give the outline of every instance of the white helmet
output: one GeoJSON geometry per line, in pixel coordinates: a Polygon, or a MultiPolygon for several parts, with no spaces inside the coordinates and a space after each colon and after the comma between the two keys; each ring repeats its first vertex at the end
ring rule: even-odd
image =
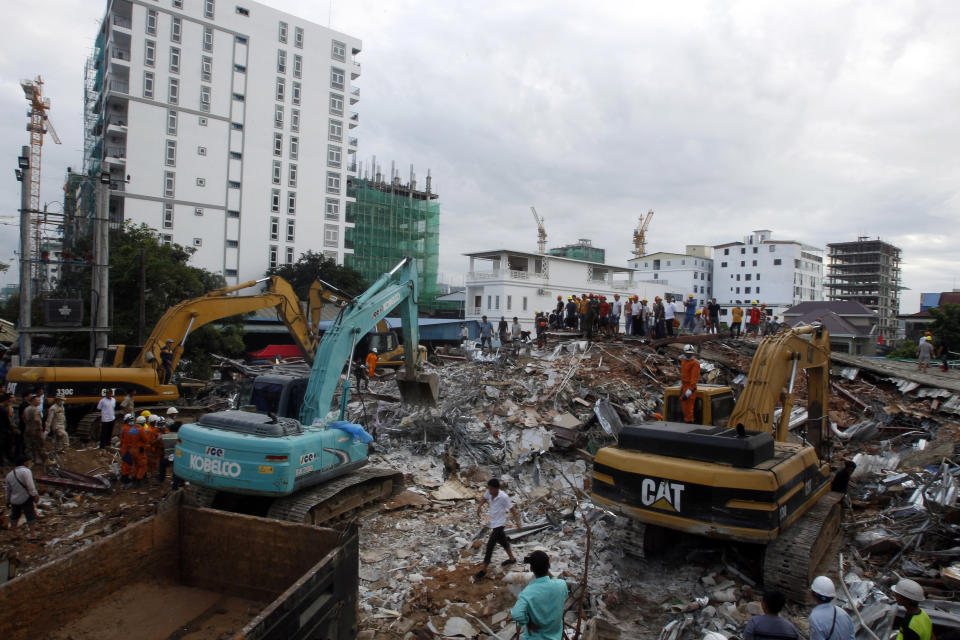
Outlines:
{"type": "Polygon", "coordinates": [[[373,348],[371,349],[372,353],[377,354],[378,352],[377,348],[373,348]]]}
{"type": "Polygon", "coordinates": [[[686,344],[683,349],[683,353],[687,354],[691,354],[695,353],[695,349],[693,345],[691,344],[686,344]]]}
{"type": "Polygon", "coordinates": [[[821,575],[816,577],[813,581],[810,588],[814,593],[824,598],[833,599],[836,595],[835,585],[829,577],[821,575]]]}
{"type": "Polygon", "coordinates": [[[159,418],[159,416],[155,414],[151,414],[148,418],[148,422],[152,424],[157,422],[159,418]]]}
{"type": "Polygon", "coordinates": [[[176,415],[180,412],[175,408],[177,407],[169,407],[166,413],[168,415],[176,415]]]}
{"type": "Polygon", "coordinates": [[[146,422],[146,417],[142,416],[138,416],[135,421],[136,424],[141,425],[145,424],[146,422]]]}
{"type": "Polygon", "coordinates": [[[123,417],[123,422],[129,422],[134,420],[135,418],[134,414],[130,413],[128,413],[123,417]]]}
{"type": "Polygon", "coordinates": [[[907,599],[917,603],[925,600],[925,595],[922,587],[916,581],[908,579],[902,579],[891,588],[893,592],[907,599]]]}

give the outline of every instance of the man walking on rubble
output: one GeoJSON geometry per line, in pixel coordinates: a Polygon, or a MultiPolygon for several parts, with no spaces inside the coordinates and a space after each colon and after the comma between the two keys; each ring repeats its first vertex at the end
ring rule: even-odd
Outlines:
{"type": "Polygon", "coordinates": [[[809,640],[855,640],[855,631],[853,623],[849,615],[842,609],[832,603],[837,593],[833,582],[828,576],[818,576],[813,581],[810,588],[813,599],[818,603],[811,611],[809,618],[809,640]]]}
{"type": "Polygon", "coordinates": [[[492,350],[492,345],[493,325],[488,321],[487,316],[483,315],[481,320],[480,327],[481,349],[485,348],[492,350]]]}
{"type": "Polygon", "coordinates": [[[17,461],[17,466],[6,475],[5,482],[5,502],[11,511],[10,525],[16,527],[22,514],[25,518],[27,526],[32,524],[37,516],[35,504],[39,497],[30,467],[32,463],[29,457],[21,456],[17,461]]]}
{"type": "Polygon", "coordinates": [[[507,537],[505,533],[505,528],[507,513],[511,514],[517,527],[521,528],[521,519],[519,513],[505,492],[501,491],[499,479],[493,478],[487,482],[487,490],[477,505],[477,518],[481,518],[481,511],[484,503],[489,503],[489,525],[491,533],[486,545],[484,560],[482,569],[474,575],[477,580],[482,579],[486,574],[496,544],[501,544],[508,556],[508,560],[502,561],[502,566],[508,566],[516,562],[507,537]]]}
{"type": "Polygon", "coordinates": [[[798,632],[794,625],[778,615],[785,605],[786,599],[783,593],[775,590],[764,592],[761,603],[763,614],[753,616],[746,625],[743,634],[743,640],[795,640],[799,638],[798,632]]]}
{"type": "Polygon", "coordinates": [[[550,563],[548,555],[544,551],[536,550],[524,558],[524,563],[529,564],[535,577],[520,593],[515,604],[510,611],[510,615],[519,626],[526,627],[523,637],[527,640],[561,640],[563,636],[563,612],[565,601],[568,595],[568,587],[564,580],[551,577],[549,571],[550,563]]]}
{"type": "Polygon", "coordinates": [[[697,386],[700,375],[700,367],[699,363],[694,356],[695,352],[695,347],[691,344],[686,344],[683,349],[683,357],[681,361],[681,404],[683,412],[683,418],[685,423],[694,423],[694,414],[697,386]]]}
{"type": "Polygon", "coordinates": [[[731,317],[730,334],[731,338],[739,338],[741,333],[741,325],[744,313],[743,309],[738,302],[731,310],[731,317]]]}

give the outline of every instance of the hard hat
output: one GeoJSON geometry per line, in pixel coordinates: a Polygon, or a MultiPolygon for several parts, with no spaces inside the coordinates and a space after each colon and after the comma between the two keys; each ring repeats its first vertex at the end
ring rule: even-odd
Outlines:
{"type": "Polygon", "coordinates": [[[661,299],[661,297],[659,296],[655,296],[655,301],[660,301],[661,299]]]}
{"type": "Polygon", "coordinates": [[[174,341],[173,339],[169,339],[169,337],[166,341],[166,343],[173,343],[174,341]]]}
{"type": "Polygon", "coordinates": [[[143,416],[138,416],[135,421],[136,424],[140,424],[141,425],[146,423],[146,418],[143,416]]]}
{"type": "Polygon", "coordinates": [[[140,416],[145,418],[150,416],[151,414],[152,413],[148,410],[143,410],[140,414],[140,416]]]}
{"type": "Polygon", "coordinates": [[[695,297],[694,294],[690,293],[692,294],[688,294],[689,299],[690,298],[694,298],[695,297]]]}
{"type": "Polygon", "coordinates": [[[573,296],[568,296],[567,300],[569,301],[573,299],[573,296]]]}
{"type": "Polygon", "coordinates": [[[558,300],[562,300],[562,296],[558,295],[557,298],[558,300]]]}
{"type": "Polygon", "coordinates": [[[647,303],[648,301],[649,300],[645,298],[643,299],[642,300],[643,303],[647,303]]]}
{"type": "Polygon", "coordinates": [[[691,354],[695,352],[695,347],[691,344],[686,344],[683,349],[684,354],[691,354]]]}
{"type": "Polygon", "coordinates": [[[618,298],[621,296],[618,294],[614,294],[615,299],[616,298],[618,298]]]}
{"type": "Polygon", "coordinates": [[[128,422],[132,420],[134,420],[135,416],[131,413],[127,413],[124,417],[123,420],[124,422],[128,422]]]}
{"type": "Polygon", "coordinates": [[[829,577],[821,575],[816,577],[813,581],[810,588],[814,593],[824,598],[832,599],[836,596],[836,592],[834,583],[829,577]]]}
{"type": "Polygon", "coordinates": [[[377,348],[372,348],[371,352],[375,354],[378,353],[378,352],[377,348]]]}
{"type": "Polygon", "coordinates": [[[702,309],[697,309],[695,313],[697,314],[695,315],[702,315],[702,309]]]}
{"type": "Polygon", "coordinates": [[[176,415],[180,412],[175,408],[177,407],[169,407],[166,413],[168,415],[176,415]]]}
{"type": "Polygon", "coordinates": [[[755,299],[752,303],[753,305],[757,305],[758,303],[755,299]]]}
{"type": "Polygon", "coordinates": [[[928,336],[925,337],[926,342],[927,341],[932,341],[932,337],[928,335],[928,336]]]}
{"type": "Polygon", "coordinates": [[[907,599],[917,603],[925,600],[925,595],[922,587],[916,581],[909,579],[902,579],[891,588],[893,592],[907,599]]]}
{"type": "Polygon", "coordinates": [[[148,422],[152,424],[157,422],[159,418],[159,416],[155,414],[151,414],[147,419],[148,422]]]}

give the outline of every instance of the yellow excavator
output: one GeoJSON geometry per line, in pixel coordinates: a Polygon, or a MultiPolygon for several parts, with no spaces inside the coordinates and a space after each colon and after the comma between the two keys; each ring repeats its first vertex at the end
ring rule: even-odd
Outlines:
{"type": "Polygon", "coordinates": [[[828,421],[830,348],[828,332],[820,325],[799,327],[763,338],[752,361],[744,389],[734,406],[732,389],[713,385],[697,385],[695,423],[671,422],[679,407],[679,388],[666,389],[663,415],[669,420],[626,427],[619,433],[617,446],[600,449],[594,458],[591,499],[598,505],[625,517],[624,544],[643,547],[644,555],[656,554],[676,539],[676,531],[720,539],[764,545],[763,578],[766,588],[776,588],[797,599],[804,597],[817,566],[839,529],[839,494],[830,492],[828,421]],[[802,442],[787,442],[796,374],[806,372],[808,413],[802,442]],[[782,412],[775,420],[778,403],[782,412]]]}

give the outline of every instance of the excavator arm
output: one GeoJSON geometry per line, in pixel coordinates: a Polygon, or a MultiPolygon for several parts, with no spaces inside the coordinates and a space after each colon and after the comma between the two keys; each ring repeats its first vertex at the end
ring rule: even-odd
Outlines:
{"type": "Polygon", "coordinates": [[[184,301],[170,308],[157,323],[137,359],[132,363],[131,367],[149,367],[151,362],[160,362],[160,351],[168,338],[174,340],[174,369],[182,355],[185,344],[190,334],[198,328],[215,321],[231,316],[273,307],[310,363],[316,348],[316,332],[301,312],[300,303],[290,284],[278,275],[266,279],[250,281],[239,285],[213,290],[202,296],[184,301]],[[227,295],[233,292],[254,286],[265,281],[270,283],[267,291],[257,294],[241,296],[227,295]]]}
{"type": "MultiPolygon", "coordinates": [[[[354,347],[359,339],[396,308],[400,307],[404,345],[405,378],[398,377],[398,384],[405,399],[423,401],[428,394],[436,400],[436,376],[417,375],[419,332],[417,317],[418,284],[415,261],[406,258],[390,272],[382,276],[366,291],[343,308],[337,318],[324,334],[318,346],[301,410],[300,423],[308,425],[327,414],[340,380],[340,375],[345,365],[351,364],[354,347]]],[[[349,396],[350,378],[349,373],[343,383],[343,395],[341,403],[341,420],[349,396]]]]}
{"type": "Polygon", "coordinates": [[[760,344],[752,361],[745,386],[729,419],[729,426],[743,425],[747,430],[767,432],[774,428],[776,441],[782,442],[786,440],[789,416],[793,403],[793,390],[798,369],[807,373],[808,401],[807,438],[819,452],[828,434],[830,345],[828,332],[820,325],[797,327],[765,338],[760,344]],[[773,426],[774,410],[779,402],[783,410],[777,424],[773,426]]]}

